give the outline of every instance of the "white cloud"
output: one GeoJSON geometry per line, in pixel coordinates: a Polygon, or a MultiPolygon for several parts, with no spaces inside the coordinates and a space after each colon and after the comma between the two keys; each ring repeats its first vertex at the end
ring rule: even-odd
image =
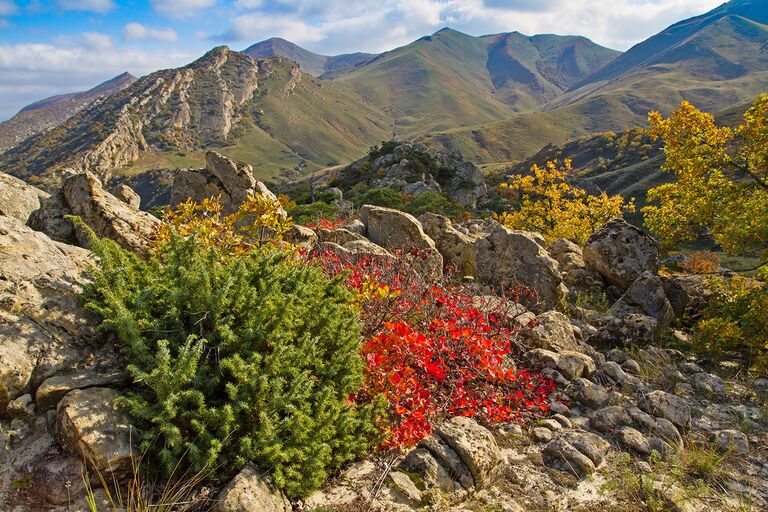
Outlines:
{"type": "Polygon", "coordinates": [[[172,18],[182,19],[194,16],[201,10],[211,7],[216,4],[216,0],[150,0],[154,10],[172,18]]]}
{"type": "Polygon", "coordinates": [[[133,22],[125,25],[122,31],[122,36],[125,41],[134,41],[146,39],[152,39],[162,41],[167,41],[172,42],[178,39],[177,33],[171,28],[164,28],[166,29],[146,27],[139,23],[133,22]]]}
{"type": "Polygon", "coordinates": [[[17,8],[15,4],[12,0],[0,0],[0,16],[8,16],[13,14],[16,12],[17,8]]]}
{"type": "Polygon", "coordinates": [[[114,45],[112,38],[106,34],[95,32],[87,32],[82,34],[82,44],[86,49],[95,50],[104,50],[112,48],[114,45]]]}
{"type": "Polygon", "coordinates": [[[56,0],[56,5],[60,8],[64,10],[87,11],[91,11],[99,13],[105,13],[111,10],[115,7],[115,3],[111,0],[56,0]]]}

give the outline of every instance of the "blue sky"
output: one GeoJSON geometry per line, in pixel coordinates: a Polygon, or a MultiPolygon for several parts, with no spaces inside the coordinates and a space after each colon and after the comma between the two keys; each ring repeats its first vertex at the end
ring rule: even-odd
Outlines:
{"type": "Polygon", "coordinates": [[[0,0],[0,120],[8,118],[28,103],[56,94],[85,90],[126,70],[138,76],[155,70],[187,64],[215,45],[226,44],[237,50],[272,36],[281,36],[317,53],[332,54],[358,51],[379,52],[399,46],[446,26],[475,35],[518,30],[526,34],[549,33],[584,35],[605,46],[623,50],[679,20],[711,10],[723,0],[318,0],[161,0],[139,1],[101,0],[58,0],[44,1],[0,0]]]}

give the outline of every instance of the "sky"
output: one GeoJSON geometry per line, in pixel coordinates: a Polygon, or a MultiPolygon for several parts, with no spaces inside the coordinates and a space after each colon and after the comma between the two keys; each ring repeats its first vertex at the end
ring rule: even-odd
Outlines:
{"type": "Polygon", "coordinates": [[[6,119],[31,102],[57,94],[86,90],[127,70],[138,77],[159,69],[181,66],[194,60],[212,47],[224,44],[238,50],[270,37],[283,37],[315,52],[328,55],[359,51],[376,53],[398,47],[447,26],[472,35],[517,31],[530,35],[542,33],[577,34],[614,49],[625,50],[675,22],[705,12],[723,3],[723,0],[235,0],[31,0],[0,0],[0,120],[6,119]]]}

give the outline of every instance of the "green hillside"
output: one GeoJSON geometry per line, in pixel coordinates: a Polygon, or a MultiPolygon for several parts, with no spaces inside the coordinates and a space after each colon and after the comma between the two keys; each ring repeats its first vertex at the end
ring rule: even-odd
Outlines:
{"type": "Polygon", "coordinates": [[[333,72],[342,72],[353,68],[372,59],[375,55],[361,52],[332,56],[319,55],[282,38],[271,38],[250,46],[242,52],[256,59],[263,59],[277,57],[287,58],[299,64],[303,72],[307,73],[313,76],[318,76],[333,72]]]}
{"type": "Polygon", "coordinates": [[[520,112],[533,112],[563,92],[564,88],[615,58],[618,53],[599,46],[582,37],[544,36],[529,37],[518,33],[473,37],[451,29],[444,29],[430,36],[424,37],[406,46],[382,54],[370,62],[332,80],[346,86],[388,111],[397,121],[398,135],[408,137],[413,135],[502,120],[520,112]]]}

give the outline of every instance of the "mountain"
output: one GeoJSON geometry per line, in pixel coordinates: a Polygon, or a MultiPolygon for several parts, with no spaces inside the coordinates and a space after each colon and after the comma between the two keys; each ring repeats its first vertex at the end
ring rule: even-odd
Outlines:
{"type": "Polygon", "coordinates": [[[205,148],[218,148],[222,153],[252,164],[260,179],[272,178],[281,172],[297,167],[310,170],[350,161],[366,152],[370,145],[389,137],[392,122],[379,108],[364,101],[348,90],[302,73],[296,64],[284,58],[257,60],[243,53],[219,46],[188,66],[151,73],[119,92],[94,102],[54,129],[31,137],[0,156],[0,167],[3,171],[49,187],[64,168],[88,169],[106,178],[113,174],[142,172],[148,169],[202,166],[205,148]]]}
{"type": "Polygon", "coordinates": [[[348,87],[386,110],[397,120],[398,134],[408,136],[419,133],[501,120],[519,112],[534,111],[564,92],[569,87],[614,59],[619,53],[597,45],[582,37],[546,35],[528,37],[517,32],[476,37],[446,28],[403,47],[384,53],[346,73],[334,77],[333,81],[348,87]]]}
{"type": "Polygon", "coordinates": [[[68,118],[91,102],[100,97],[107,96],[132,84],[137,78],[127,73],[123,73],[87,91],[82,92],[59,95],[44,99],[26,106],[10,119],[0,123],[0,152],[35,134],[64,122],[68,118]]]}
{"type": "Polygon", "coordinates": [[[515,161],[524,159],[546,144],[563,144],[572,139],[597,132],[618,131],[645,125],[648,112],[655,109],[667,114],[686,99],[705,110],[716,112],[751,101],[768,87],[768,0],[738,0],[727,3],[708,13],[676,24],[636,46],[585,78],[572,82],[569,89],[549,102],[537,112],[514,113],[503,120],[469,126],[456,126],[427,134],[419,139],[424,142],[457,149],[477,163],[515,161]]]}
{"type": "Polygon", "coordinates": [[[765,89],[768,82],[768,0],[733,0],[707,13],[675,24],[658,34],[635,46],[600,70],[576,84],[571,90],[548,105],[549,110],[599,97],[616,97],[636,114],[635,121],[642,120],[650,109],[657,109],[668,112],[686,98],[704,110],[716,111],[753,97],[765,89]]]}
{"type": "Polygon", "coordinates": [[[281,38],[271,38],[255,44],[242,51],[255,59],[262,59],[276,57],[285,57],[299,64],[302,71],[313,76],[318,76],[330,73],[337,73],[349,70],[373,59],[376,55],[361,52],[334,56],[320,55],[309,51],[291,42],[281,38]]]}

